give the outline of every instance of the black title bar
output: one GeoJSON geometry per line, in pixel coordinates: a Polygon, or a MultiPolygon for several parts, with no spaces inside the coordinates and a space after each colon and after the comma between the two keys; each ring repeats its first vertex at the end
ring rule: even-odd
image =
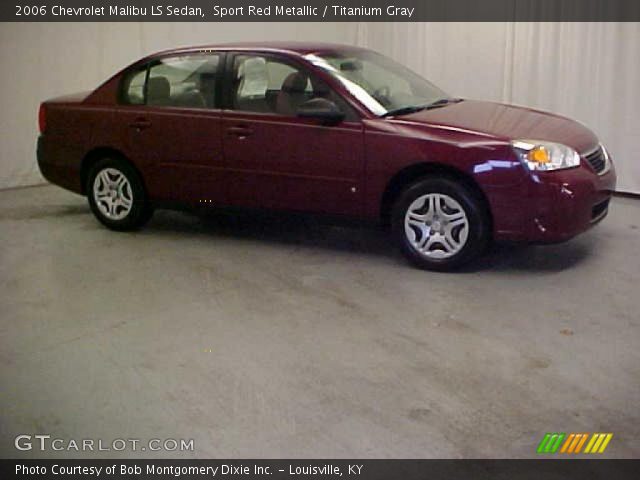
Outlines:
{"type": "Polygon", "coordinates": [[[220,479],[305,480],[312,479],[335,480],[426,480],[517,480],[521,479],[552,480],[574,480],[604,479],[627,480],[636,479],[640,466],[640,460],[553,459],[542,458],[537,460],[308,460],[0,460],[0,472],[3,479],[126,479],[152,479],[164,480],[180,478],[195,479],[220,479]]]}
{"type": "Polygon", "coordinates": [[[304,0],[156,0],[145,1],[137,0],[17,0],[0,3],[0,21],[27,22],[92,21],[150,22],[154,21],[191,22],[270,22],[274,21],[317,22],[371,21],[375,22],[474,21],[522,21],[635,22],[640,21],[640,1],[636,0],[384,0],[324,0],[320,1],[304,0]]]}

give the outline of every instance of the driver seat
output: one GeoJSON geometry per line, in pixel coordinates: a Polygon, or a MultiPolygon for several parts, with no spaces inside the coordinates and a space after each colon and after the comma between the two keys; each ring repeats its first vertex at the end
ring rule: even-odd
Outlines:
{"type": "Polygon", "coordinates": [[[301,72],[293,72],[286,77],[277,96],[276,107],[276,113],[283,115],[295,115],[300,104],[308,99],[308,95],[305,93],[308,82],[308,77],[301,72]]]}

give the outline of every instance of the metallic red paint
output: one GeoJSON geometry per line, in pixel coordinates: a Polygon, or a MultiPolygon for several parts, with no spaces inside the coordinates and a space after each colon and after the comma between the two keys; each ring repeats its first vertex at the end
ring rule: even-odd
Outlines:
{"type": "Polygon", "coordinates": [[[530,172],[517,158],[509,142],[514,139],[546,140],[566,144],[582,155],[598,146],[598,139],[589,129],[574,121],[553,114],[508,105],[468,100],[442,108],[389,118],[379,118],[367,110],[336,80],[303,58],[310,53],[344,52],[356,48],[335,45],[275,43],[192,47],[173,50],[146,57],[115,75],[94,91],[45,101],[47,128],[38,141],[38,162],[44,176],[51,182],[78,193],[83,193],[83,163],[108,152],[123,155],[141,172],[150,201],[196,204],[209,199],[213,204],[282,209],[380,219],[396,178],[411,178],[437,169],[473,182],[485,197],[492,217],[494,239],[545,242],[564,241],[592,226],[592,207],[610,197],[616,182],[614,167],[605,175],[597,175],[583,158],[580,167],[550,172],[530,172]],[[205,50],[224,52],[269,52],[299,64],[323,80],[351,106],[361,120],[330,126],[308,119],[217,109],[166,108],[118,104],[119,86],[124,73],[155,58],[205,50]]]}

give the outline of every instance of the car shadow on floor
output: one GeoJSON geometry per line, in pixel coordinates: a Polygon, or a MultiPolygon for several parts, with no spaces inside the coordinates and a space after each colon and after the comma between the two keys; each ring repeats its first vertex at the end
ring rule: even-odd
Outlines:
{"type": "MultiPolygon", "coordinates": [[[[213,237],[235,238],[289,246],[296,245],[301,247],[316,248],[341,252],[357,252],[385,257],[392,257],[396,256],[390,242],[389,235],[379,227],[348,224],[340,225],[307,215],[285,214],[266,212],[232,212],[212,210],[199,212],[186,212],[162,211],[156,212],[151,222],[146,226],[145,230],[202,234],[213,237]]],[[[402,258],[398,252],[397,258],[402,258]]]]}
{"type": "Polygon", "coordinates": [[[497,272],[529,271],[534,272],[557,272],[570,269],[588,259],[593,249],[593,239],[578,238],[561,244],[545,245],[507,244],[495,243],[489,247],[485,255],[469,265],[462,268],[459,272],[474,272],[486,270],[497,272]]]}
{"type": "MultiPolygon", "coordinates": [[[[315,217],[276,213],[234,212],[212,211],[181,213],[183,212],[158,211],[146,229],[153,232],[202,234],[213,237],[236,238],[274,244],[290,245],[342,252],[351,252],[381,257],[402,264],[405,260],[393,243],[389,232],[380,227],[372,226],[337,225],[315,217]]],[[[555,272],[572,268],[589,258],[598,237],[590,232],[568,242],[550,245],[492,244],[482,257],[454,272],[460,274],[485,271],[502,272],[525,271],[555,272]]]]}

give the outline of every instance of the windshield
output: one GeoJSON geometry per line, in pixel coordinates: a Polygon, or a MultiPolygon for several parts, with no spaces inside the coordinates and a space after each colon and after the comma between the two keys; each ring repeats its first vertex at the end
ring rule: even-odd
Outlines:
{"type": "Polygon", "coordinates": [[[315,65],[325,70],[340,81],[348,90],[355,97],[373,113],[380,116],[389,115],[396,111],[401,112],[412,108],[426,107],[436,102],[444,104],[451,98],[440,89],[407,68],[377,53],[364,50],[350,52],[343,54],[333,52],[329,54],[317,54],[307,55],[306,58],[315,65]]]}

